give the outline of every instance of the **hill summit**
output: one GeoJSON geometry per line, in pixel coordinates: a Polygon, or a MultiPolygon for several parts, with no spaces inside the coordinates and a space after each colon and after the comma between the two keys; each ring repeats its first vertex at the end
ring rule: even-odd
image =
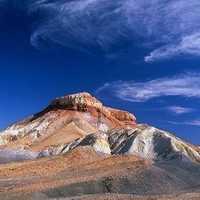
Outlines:
{"type": "Polygon", "coordinates": [[[39,151],[52,147],[56,145],[60,145],[64,143],[68,143],[92,133],[101,132],[105,132],[111,129],[119,127],[130,127],[134,128],[136,125],[136,119],[134,115],[126,111],[119,110],[104,106],[101,102],[88,93],[85,92],[64,96],[54,100],[42,111],[24,120],[14,124],[9,127],[1,133],[0,138],[0,144],[5,146],[9,148],[19,148],[23,149],[39,151]]]}

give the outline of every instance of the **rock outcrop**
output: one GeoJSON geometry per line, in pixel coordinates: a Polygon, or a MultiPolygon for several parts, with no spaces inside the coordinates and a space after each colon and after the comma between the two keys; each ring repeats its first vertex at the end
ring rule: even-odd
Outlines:
{"type": "Polygon", "coordinates": [[[52,155],[56,155],[63,154],[76,148],[82,146],[89,146],[94,148],[96,152],[100,152],[105,154],[120,155],[134,155],[142,158],[146,160],[157,162],[162,161],[179,161],[200,163],[200,154],[197,148],[193,145],[189,144],[167,132],[147,125],[138,124],[135,128],[117,128],[110,130],[106,133],[100,132],[88,135],[84,137],[74,141],[70,143],[59,145],[45,150],[39,153],[44,156],[52,155]]]}
{"type": "Polygon", "coordinates": [[[51,102],[50,107],[62,108],[67,109],[75,110],[85,112],[89,110],[90,109],[95,109],[101,111],[103,108],[103,104],[94,97],[88,93],[87,92],[83,92],[81,93],[80,93],[64,96],[56,99],[51,102]]]}
{"type": "Polygon", "coordinates": [[[64,154],[75,149],[79,147],[86,146],[92,147],[95,151],[100,153],[107,154],[111,155],[111,151],[109,141],[108,143],[108,138],[107,134],[98,132],[98,133],[88,135],[82,138],[80,138],[70,143],[60,145],[51,147],[42,151],[39,153],[39,157],[44,157],[53,155],[57,155],[64,154]]]}
{"type": "Polygon", "coordinates": [[[170,160],[179,160],[199,162],[200,164],[200,154],[196,147],[192,145],[187,143],[171,134],[165,131],[146,125],[139,124],[136,128],[132,129],[133,128],[124,128],[116,129],[109,131],[109,141],[111,148],[113,154],[131,154],[139,156],[145,159],[157,161],[170,160]]]}

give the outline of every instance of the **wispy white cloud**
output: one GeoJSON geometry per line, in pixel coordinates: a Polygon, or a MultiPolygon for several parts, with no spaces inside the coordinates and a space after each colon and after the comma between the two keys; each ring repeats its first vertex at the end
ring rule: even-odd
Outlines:
{"type": "Polygon", "coordinates": [[[142,46],[151,43],[151,49],[154,49],[145,58],[145,62],[151,62],[157,60],[163,59],[182,54],[186,54],[200,56],[200,50],[199,46],[200,40],[200,4],[199,0],[143,0],[84,0],[62,1],[57,0],[53,1],[42,1],[34,0],[35,6],[31,6],[29,10],[33,13],[39,11],[45,15],[39,22],[37,27],[32,35],[31,39],[33,46],[40,46],[42,42],[47,40],[71,48],[90,49],[94,47],[102,50],[107,53],[111,47],[121,42],[129,41],[129,45],[134,47],[142,39],[142,46]]]}
{"type": "Polygon", "coordinates": [[[99,94],[108,93],[118,98],[126,101],[135,102],[143,102],[157,97],[170,96],[178,96],[190,98],[193,97],[200,98],[200,74],[198,73],[186,73],[179,75],[170,77],[166,77],[152,80],[144,82],[126,81],[118,81],[104,84],[104,85],[97,90],[98,95],[99,94]]]}
{"type": "Polygon", "coordinates": [[[74,48],[84,50],[100,49],[105,53],[116,51],[127,45],[120,46],[121,48],[115,48],[119,44],[127,44],[131,52],[134,48],[140,46],[146,48],[147,54],[144,61],[149,62],[161,59],[165,59],[176,55],[185,54],[200,56],[200,50],[199,46],[200,40],[200,0],[109,0],[71,0],[67,1],[59,0],[24,0],[19,2],[15,0],[0,0],[0,3],[11,2],[19,7],[23,7],[27,14],[35,18],[31,39],[31,43],[35,46],[39,48],[45,44],[46,42],[56,44],[70,48],[74,48]]]}
{"type": "Polygon", "coordinates": [[[200,126],[200,119],[196,119],[198,120],[189,121],[188,124],[186,121],[185,124],[196,126],[200,126]]]}
{"type": "Polygon", "coordinates": [[[166,59],[176,55],[187,54],[189,55],[200,56],[200,32],[195,34],[183,37],[180,43],[171,45],[167,45],[163,47],[157,49],[150,53],[150,55],[145,57],[145,61],[148,62],[152,62],[156,60],[166,59]]]}
{"type": "Polygon", "coordinates": [[[168,121],[168,123],[176,125],[185,125],[196,126],[200,126],[200,119],[195,119],[195,120],[180,122],[172,121],[168,121]]]}
{"type": "Polygon", "coordinates": [[[184,114],[194,112],[194,110],[195,109],[186,107],[178,106],[169,106],[165,108],[167,109],[165,110],[169,110],[168,111],[179,115],[181,114],[184,114]]]}
{"type": "Polygon", "coordinates": [[[46,1],[42,3],[35,2],[34,7],[30,7],[29,12],[32,14],[37,13],[39,9],[41,15],[40,22],[33,33],[31,37],[31,41],[33,45],[37,47],[41,45],[43,41],[48,41],[64,46],[71,48],[76,48],[86,50],[90,49],[90,51],[92,47],[106,51],[113,45],[118,43],[121,40],[127,36],[127,24],[122,12],[122,2],[119,0],[115,2],[108,0],[76,0],[72,1],[57,1],[51,2],[46,1]]]}

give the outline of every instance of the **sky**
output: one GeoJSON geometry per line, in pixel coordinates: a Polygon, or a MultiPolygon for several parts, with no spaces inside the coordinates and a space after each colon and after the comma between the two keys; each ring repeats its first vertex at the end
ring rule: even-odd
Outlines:
{"type": "Polygon", "coordinates": [[[184,139],[195,144],[200,144],[200,69],[200,0],[194,0],[69,0],[12,0],[0,0],[0,108],[0,129],[4,129],[9,125],[45,108],[52,99],[59,96],[84,91],[90,92],[107,105],[127,110],[135,114],[139,123],[146,123],[171,132],[184,139]]]}

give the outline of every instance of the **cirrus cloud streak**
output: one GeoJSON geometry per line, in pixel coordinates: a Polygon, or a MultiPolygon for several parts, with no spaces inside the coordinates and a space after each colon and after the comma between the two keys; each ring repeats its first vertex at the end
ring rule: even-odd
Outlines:
{"type": "MultiPolygon", "coordinates": [[[[16,13],[18,9],[23,10],[29,16],[34,17],[33,29],[31,36],[31,42],[33,46],[40,48],[50,43],[70,48],[87,51],[99,50],[108,54],[114,51],[117,53],[118,49],[126,51],[128,48],[134,55],[134,49],[138,47],[144,48],[147,53],[144,59],[147,62],[152,62],[158,60],[170,58],[179,55],[189,55],[200,56],[200,11],[200,0],[108,0],[23,0],[19,2],[14,0],[0,0],[0,4],[16,7],[16,13]],[[120,48],[116,47],[121,44],[120,48]]],[[[3,9],[3,5],[0,9],[3,9]]]]}
{"type": "Polygon", "coordinates": [[[168,121],[169,124],[180,125],[186,125],[195,126],[199,127],[200,125],[200,119],[195,119],[195,120],[180,122],[172,121],[168,121]]]}
{"type": "Polygon", "coordinates": [[[189,113],[191,113],[195,111],[195,109],[187,107],[179,106],[170,106],[166,107],[166,110],[172,113],[174,113],[178,115],[189,113]]]}
{"type": "Polygon", "coordinates": [[[166,77],[152,80],[143,82],[127,81],[117,81],[109,83],[104,84],[103,86],[97,89],[97,93],[99,94],[108,93],[122,100],[132,102],[144,102],[149,100],[155,98],[170,96],[177,96],[189,98],[200,98],[200,74],[198,73],[186,73],[179,75],[170,77],[166,77]]]}

